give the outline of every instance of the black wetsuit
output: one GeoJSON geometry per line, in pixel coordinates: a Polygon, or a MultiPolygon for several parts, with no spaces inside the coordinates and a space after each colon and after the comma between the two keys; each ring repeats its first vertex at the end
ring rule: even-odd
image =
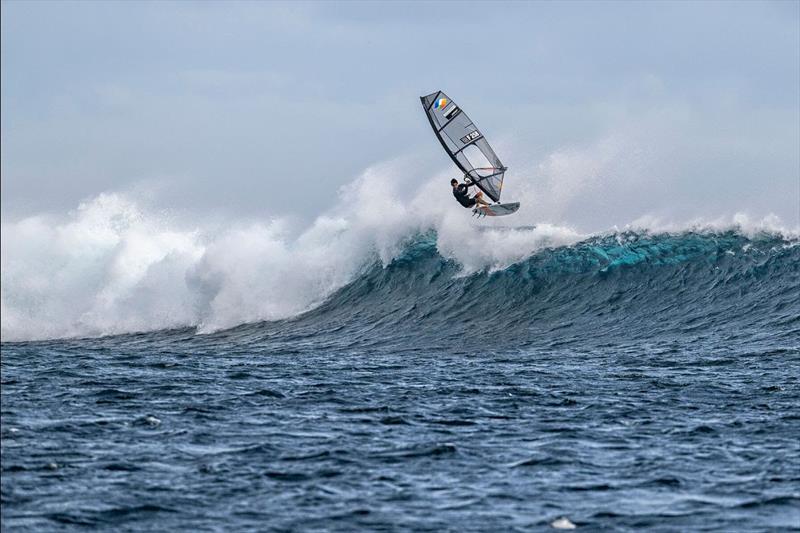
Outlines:
{"type": "Polygon", "coordinates": [[[453,194],[456,199],[463,207],[467,208],[472,207],[476,204],[476,200],[469,197],[468,186],[464,184],[460,184],[455,188],[453,190],[453,194]]]}

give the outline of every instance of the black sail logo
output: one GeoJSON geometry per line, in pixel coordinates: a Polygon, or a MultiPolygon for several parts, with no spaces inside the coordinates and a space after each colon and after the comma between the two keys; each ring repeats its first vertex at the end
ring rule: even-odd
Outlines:
{"type": "Polygon", "coordinates": [[[457,111],[459,111],[458,107],[456,105],[451,102],[450,106],[444,109],[444,113],[443,114],[444,118],[449,120],[449,119],[453,118],[457,111]]]}
{"type": "Polygon", "coordinates": [[[482,135],[476,129],[460,139],[462,143],[466,144],[480,137],[482,135]]]}

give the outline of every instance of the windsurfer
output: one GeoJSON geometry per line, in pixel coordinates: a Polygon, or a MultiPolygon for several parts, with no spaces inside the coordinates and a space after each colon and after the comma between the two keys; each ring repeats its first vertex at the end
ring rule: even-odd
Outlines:
{"type": "Polygon", "coordinates": [[[470,198],[469,195],[468,188],[474,185],[468,177],[465,177],[464,183],[459,184],[457,179],[452,179],[450,183],[453,189],[453,194],[456,199],[463,207],[468,208],[472,207],[478,204],[485,206],[491,205],[483,199],[483,192],[478,192],[474,197],[470,198]]]}

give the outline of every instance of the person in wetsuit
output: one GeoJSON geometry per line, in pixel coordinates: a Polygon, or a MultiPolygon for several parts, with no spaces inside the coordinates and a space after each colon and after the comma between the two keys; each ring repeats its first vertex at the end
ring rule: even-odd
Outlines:
{"type": "Polygon", "coordinates": [[[487,206],[491,205],[483,199],[483,192],[478,192],[474,197],[470,198],[469,195],[468,188],[475,185],[465,177],[465,182],[460,185],[456,179],[452,179],[450,183],[453,189],[453,194],[456,199],[463,207],[468,208],[475,206],[477,204],[487,206]]]}

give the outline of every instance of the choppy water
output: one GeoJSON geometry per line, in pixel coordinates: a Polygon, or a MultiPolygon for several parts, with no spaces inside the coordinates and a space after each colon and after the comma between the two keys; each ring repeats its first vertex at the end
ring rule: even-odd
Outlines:
{"type": "Polygon", "coordinates": [[[75,529],[93,525],[118,530],[453,530],[538,530],[565,515],[582,530],[775,531],[800,527],[800,250],[797,241],[769,234],[749,238],[732,232],[655,236],[631,234],[597,237],[572,246],[541,251],[502,271],[465,275],[437,252],[434,235],[422,235],[385,268],[377,264],[314,310],[291,320],[247,325],[206,336],[184,329],[92,339],[2,344],[2,529],[75,529]]]}

